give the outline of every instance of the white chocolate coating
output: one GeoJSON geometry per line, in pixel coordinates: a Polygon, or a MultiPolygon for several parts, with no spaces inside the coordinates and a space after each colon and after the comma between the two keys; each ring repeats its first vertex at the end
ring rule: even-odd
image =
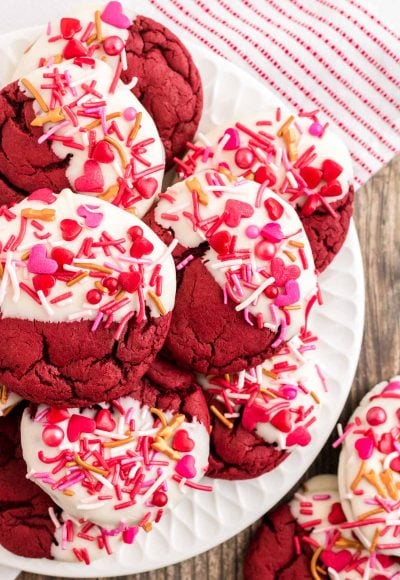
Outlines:
{"type": "MultiPolygon", "coordinates": [[[[224,410],[225,417],[234,422],[236,417],[247,428],[253,430],[269,444],[276,444],[278,449],[290,449],[298,445],[305,446],[309,444],[314,433],[318,431],[318,421],[321,405],[326,389],[323,377],[314,360],[314,349],[316,345],[305,344],[299,337],[293,337],[280,352],[257,367],[229,376],[229,383],[234,386],[231,390],[226,384],[227,377],[207,377],[198,374],[199,383],[207,390],[223,391],[232,407],[233,414],[225,405],[224,410]],[[253,394],[256,389],[258,395],[253,400],[253,394]]],[[[215,398],[219,403],[224,404],[224,396],[216,393],[215,398]]]]}
{"type": "Polygon", "coordinates": [[[245,318],[248,313],[261,316],[261,324],[276,331],[282,325],[280,341],[287,340],[299,333],[304,323],[307,306],[317,293],[317,281],[311,249],[299,217],[293,208],[271,191],[249,180],[231,181],[225,175],[212,171],[204,171],[185,181],[179,182],[169,188],[156,207],[155,212],[156,221],[164,227],[172,229],[177,240],[186,247],[194,248],[206,240],[213,241],[215,235],[224,235],[236,240],[234,253],[228,250],[228,260],[211,246],[202,257],[205,266],[224,292],[226,302],[231,301],[237,311],[243,311],[245,318]],[[295,287],[294,296],[279,304],[282,297],[269,298],[264,292],[267,287],[278,283],[272,269],[273,263],[284,267],[284,274],[295,271],[294,276],[287,274],[287,280],[280,284],[280,295],[288,291],[288,284],[295,287]],[[240,218],[240,224],[223,218],[231,212],[230,208],[238,205],[253,215],[240,218]],[[263,203],[271,201],[279,205],[282,215],[277,219],[271,219],[263,203]],[[260,243],[266,243],[272,254],[266,259],[258,251],[260,243]],[[190,192],[190,187],[200,189],[202,201],[194,203],[195,193],[190,192]],[[258,235],[251,237],[246,234],[248,227],[255,228],[258,235]],[[268,230],[266,238],[261,232],[265,226],[268,230]],[[270,243],[269,233],[278,240],[270,243]],[[194,224],[191,217],[198,213],[194,224]],[[218,181],[218,185],[210,185],[209,182],[218,181]],[[247,271],[243,273],[242,264],[247,271]]]}
{"type": "Polygon", "coordinates": [[[300,174],[302,165],[321,170],[324,160],[331,160],[340,165],[343,170],[337,178],[342,193],[323,198],[330,204],[344,197],[353,183],[353,169],[350,154],[344,143],[329,127],[324,130],[322,136],[310,134],[310,128],[315,122],[313,118],[296,116],[289,109],[266,106],[263,116],[245,118],[236,124],[236,118],[226,125],[215,127],[207,134],[199,137],[195,144],[196,151],[189,151],[183,160],[184,166],[178,168],[181,177],[206,169],[217,169],[219,165],[227,168],[233,175],[253,178],[258,168],[266,166],[272,179],[268,186],[295,206],[302,206],[309,195],[317,193],[327,182],[323,177],[316,187],[310,187],[305,183],[300,174]],[[294,118],[288,126],[293,132],[296,154],[292,160],[286,140],[279,132],[289,118],[294,118]],[[297,161],[312,147],[313,158],[297,166],[297,161]],[[239,157],[246,159],[247,154],[248,161],[244,166],[239,157]],[[231,136],[226,148],[223,144],[231,136]]]}
{"type": "MultiPolygon", "coordinates": [[[[114,93],[110,91],[115,72],[104,61],[92,59],[93,65],[76,66],[71,60],[60,64],[33,70],[25,78],[41,97],[51,112],[61,107],[60,116],[54,121],[45,122],[42,126],[43,136],[51,132],[51,146],[55,154],[61,159],[71,156],[65,173],[72,189],[111,201],[121,198],[117,205],[135,212],[140,217],[144,215],[151,205],[156,195],[161,189],[164,172],[165,154],[156,126],[146,110],[127,87],[120,80],[117,84],[114,93]],[[89,160],[96,164],[96,172],[99,176],[94,188],[96,191],[81,189],[78,179],[85,174],[85,163],[89,160]],[[108,149],[112,161],[104,161],[104,156],[95,154],[96,150],[91,140],[96,144],[100,143],[108,149]],[[58,86],[44,75],[54,74],[56,70],[62,80],[58,86]],[[139,114],[141,116],[138,130],[134,139],[129,138],[139,114]],[[118,191],[121,177],[126,177],[126,188],[120,196],[118,191]],[[136,111],[136,117],[127,119],[124,114],[126,110],[136,111]],[[92,84],[96,94],[88,93],[86,87],[92,84]],[[61,102],[52,103],[55,93],[60,96],[61,102]],[[73,141],[72,147],[67,141],[58,141],[67,137],[73,141]],[[98,121],[98,126],[90,126],[98,121]]],[[[36,116],[35,123],[46,119],[49,113],[43,110],[36,98],[33,105],[36,116]]],[[[19,83],[20,89],[31,98],[35,97],[22,79],[19,83]]],[[[94,180],[89,178],[88,183],[94,180]]]]}
{"type": "Polygon", "coordinates": [[[0,284],[0,304],[2,317],[54,322],[67,322],[73,320],[94,320],[104,305],[116,300],[106,291],[101,295],[101,301],[96,304],[88,304],[87,292],[95,288],[95,283],[103,279],[90,276],[90,272],[96,272],[96,267],[105,268],[103,277],[112,276],[118,279],[120,272],[129,273],[131,267],[137,271],[140,266],[144,269],[138,289],[132,293],[126,293],[124,306],[114,312],[114,321],[118,322],[130,312],[140,312],[140,294],[154,317],[159,317],[162,313],[148,293],[155,288],[150,286],[150,280],[156,264],[161,264],[160,274],[163,278],[162,291],[159,297],[167,313],[173,308],[175,297],[175,267],[167,248],[150,228],[132,214],[102,200],[75,194],[70,190],[65,190],[58,195],[50,194],[54,200],[51,204],[28,198],[13,207],[11,211],[15,218],[8,221],[4,215],[0,217],[0,239],[3,250],[0,257],[5,273],[0,284]],[[47,304],[43,305],[36,294],[37,302],[18,286],[22,283],[33,289],[32,283],[37,273],[31,272],[30,260],[23,259],[34,246],[40,246],[50,257],[54,248],[64,248],[74,254],[74,261],[60,273],[74,277],[83,272],[87,275],[79,282],[71,286],[56,272],[53,277],[54,284],[46,300],[47,304]],[[26,210],[55,212],[54,221],[40,221],[44,229],[39,230],[32,225],[34,220],[27,218],[25,235],[16,250],[3,251],[11,236],[18,237],[22,213],[26,210]],[[134,226],[142,228],[144,237],[153,244],[153,250],[141,259],[136,260],[129,258],[132,242],[127,231],[134,226]],[[73,241],[64,241],[59,222],[66,219],[74,220],[82,230],[73,241]],[[110,255],[106,255],[102,245],[104,231],[115,240],[122,240],[119,251],[116,246],[108,246],[110,255]],[[88,257],[85,253],[77,256],[86,238],[91,238],[93,243],[88,257]],[[72,296],[58,303],[51,304],[51,299],[70,292],[72,296]],[[100,223],[93,228],[93,216],[100,223]],[[87,213],[87,217],[79,216],[82,211],[87,213]],[[43,240],[36,235],[44,236],[43,240]]]}
{"type": "Polygon", "coordinates": [[[400,540],[397,532],[400,525],[400,448],[398,442],[400,430],[400,376],[396,376],[389,381],[378,384],[365,396],[351,417],[347,426],[348,433],[343,442],[338,471],[340,495],[345,513],[349,520],[361,520],[372,523],[355,529],[355,533],[361,542],[369,549],[373,542],[377,529],[380,535],[377,542],[378,548],[385,553],[400,556],[400,540]],[[377,425],[371,417],[382,416],[382,422],[377,425]]]}
{"type": "MultiPolygon", "coordinates": [[[[151,447],[160,429],[149,407],[129,397],[118,399],[118,406],[103,404],[104,409],[113,408],[114,428],[112,432],[97,429],[93,432],[81,434],[89,450],[96,452],[103,443],[101,454],[105,462],[112,462],[109,468],[105,469],[92,454],[81,452],[79,441],[69,441],[67,428],[72,415],[79,415],[94,419],[99,411],[92,409],[69,409],[70,416],[56,425],[64,431],[63,441],[56,447],[50,447],[44,441],[42,435],[46,425],[46,406],[39,406],[35,421],[26,409],[21,422],[21,440],[24,458],[27,464],[29,477],[36,483],[65,511],[78,519],[83,518],[105,527],[117,527],[121,521],[131,526],[140,524],[143,519],[153,522],[160,508],[152,504],[153,493],[161,486],[169,498],[165,509],[173,509],[188,488],[172,478],[178,474],[176,467],[182,459],[193,462],[195,474],[190,474],[190,482],[196,483],[201,480],[208,466],[209,436],[205,426],[195,420],[189,424],[181,414],[181,421],[169,437],[165,437],[163,441],[177,447],[174,440],[176,432],[184,430],[193,443],[192,453],[178,452],[179,458],[174,459],[151,447]],[[56,457],[62,450],[75,460],[77,456],[86,457],[86,463],[100,467],[100,475],[81,466],[63,467],[54,477],[50,472],[52,467],[40,460],[40,451],[47,457],[56,457]],[[91,495],[81,483],[87,481],[101,481],[100,489],[91,495]],[[130,494],[136,485],[134,479],[141,472],[143,477],[133,500],[130,494]],[[72,479],[77,472],[79,481],[69,485],[60,483],[66,476],[72,479]],[[120,467],[116,476],[112,463],[113,457],[120,467]],[[73,491],[73,495],[64,495],[65,485],[73,491]],[[127,442],[114,447],[113,444],[126,438],[127,442]],[[121,493],[120,498],[113,482],[118,484],[121,493]],[[119,474],[126,473],[129,465],[128,479],[119,474]],[[147,448],[148,457],[147,461],[143,444],[147,448]],[[119,411],[120,406],[124,409],[124,415],[119,411]],[[56,481],[59,487],[53,489],[56,481]],[[101,443],[91,443],[94,439],[101,443]],[[136,447],[142,443],[140,450],[136,447]]],[[[167,421],[171,422],[175,417],[169,412],[164,414],[167,421]]]]}

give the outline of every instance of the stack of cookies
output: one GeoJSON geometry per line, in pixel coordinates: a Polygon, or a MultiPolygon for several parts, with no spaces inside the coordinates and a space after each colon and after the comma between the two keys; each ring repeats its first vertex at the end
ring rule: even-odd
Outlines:
{"type": "Polygon", "coordinates": [[[148,533],[185,494],[212,493],[212,485],[201,478],[251,479],[278,467],[294,448],[305,448],[317,434],[320,408],[327,386],[315,356],[318,341],[309,325],[310,312],[323,302],[317,279],[340,249],[347,235],[353,205],[352,166],[347,149],[314,112],[298,114],[266,104],[263,117],[233,118],[230,124],[196,136],[203,105],[201,78],[188,51],[168,29],[145,16],[129,13],[118,1],[88,7],[48,25],[47,31],[27,50],[15,70],[14,81],[0,91],[0,332],[0,401],[3,417],[0,421],[0,544],[17,555],[89,563],[134,542],[136,535],[148,533]],[[164,187],[166,169],[171,187],[164,187]]]}

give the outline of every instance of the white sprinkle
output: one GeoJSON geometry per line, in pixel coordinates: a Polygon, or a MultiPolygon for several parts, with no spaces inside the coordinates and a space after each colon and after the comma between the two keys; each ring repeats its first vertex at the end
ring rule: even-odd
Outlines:
{"type": "Polygon", "coordinates": [[[103,437],[111,439],[120,440],[126,439],[126,435],[122,434],[116,434],[118,433],[103,431],[105,430],[96,429],[93,434],[103,437]]]}
{"type": "Polygon", "coordinates": [[[185,202],[175,206],[170,209],[168,209],[167,213],[170,214],[174,215],[175,214],[182,210],[189,208],[191,205],[191,203],[189,202],[185,202]]]}
{"type": "Polygon", "coordinates": [[[386,456],[384,460],[383,465],[384,470],[388,469],[390,465],[391,461],[399,456],[399,452],[395,451],[390,454],[386,456]]]}
{"type": "Polygon", "coordinates": [[[140,467],[140,462],[139,462],[132,466],[132,467],[129,473],[128,478],[131,479],[133,478],[139,469],[140,467]]]}
{"type": "Polygon", "coordinates": [[[234,259],[232,260],[228,260],[221,262],[215,262],[211,264],[211,268],[214,269],[223,269],[228,268],[232,266],[238,266],[244,263],[242,259],[234,259]]]}
{"type": "Polygon", "coordinates": [[[177,239],[174,239],[164,252],[158,259],[155,259],[152,261],[160,264],[163,264],[166,260],[172,253],[178,244],[179,243],[177,239]]]}
{"type": "Polygon", "coordinates": [[[6,264],[6,265],[11,281],[13,288],[14,291],[12,300],[15,303],[19,301],[21,293],[17,276],[15,266],[12,262],[8,264],[6,264]]]}
{"type": "Polygon", "coordinates": [[[241,415],[238,413],[225,413],[224,416],[229,419],[232,418],[237,418],[241,415]]]}
{"type": "Polygon", "coordinates": [[[245,377],[246,371],[240,371],[238,374],[238,385],[237,385],[239,390],[240,390],[244,387],[245,377]]]}
{"type": "Polygon", "coordinates": [[[125,48],[121,51],[120,57],[121,59],[122,70],[125,71],[126,71],[128,67],[127,62],[127,56],[125,48]]]}
{"type": "Polygon", "coordinates": [[[37,293],[41,303],[43,307],[46,311],[49,316],[53,316],[54,315],[54,311],[51,307],[44,294],[42,290],[39,290],[37,293]]]}
{"type": "Polygon", "coordinates": [[[212,166],[214,167],[218,167],[223,149],[230,139],[230,134],[226,133],[219,142],[216,148],[215,149],[214,154],[212,160],[212,166]]]}
{"type": "Polygon", "coordinates": [[[124,85],[127,89],[132,90],[136,85],[138,81],[138,77],[134,76],[130,82],[130,83],[124,85]]]}
{"type": "Polygon", "coordinates": [[[80,268],[72,265],[66,264],[65,263],[63,267],[65,271],[77,272],[86,271],[86,269],[84,268],[80,268]]]}
{"type": "Polygon", "coordinates": [[[294,188],[298,187],[298,184],[292,172],[290,171],[289,170],[286,174],[286,176],[291,186],[294,188]]]}
{"type": "Polygon", "coordinates": [[[141,498],[141,501],[144,503],[165,480],[169,477],[169,473],[163,473],[149,488],[141,498]]]}
{"type": "Polygon", "coordinates": [[[112,165],[115,171],[119,177],[123,177],[123,171],[120,163],[116,160],[115,159],[112,163],[112,165]]]}
{"type": "Polygon", "coordinates": [[[99,481],[106,487],[109,489],[114,489],[114,487],[112,483],[105,477],[100,474],[97,473],[93,471],[92,470],[91,475],[99,481]]]}
{"type": "Polygon", "coordinates": [[[91,318],[95,313],[93,310],[84,310],[79,312],[73,313],[68,316],[68,320],[75,320],[91,318]]]}
{"type": "Polygon", "coordinates": [[[49,516],[54,525],[56,529],[58,529],[62,526],[61,525],[55,514],[54,508],[52,506],[48,508],[49,516]]]}
{"type": "Polygon", "coordinates": [[[236,306],[235,309],[236,311],[240,311],[249,306],[263,291],[267,286],[271,284],[275,281],[275,277],[272,277],[265,279],[265,281],[261,283],[259,287],[245,300],[236,306]]]}
{"type": "Polygon", "coordinates": [[[202,132],[199,132],[197,135],[196,140],[200,141],[202,143],[207,147],[212,147],[213,144],[211,142],[202,132]]]}
{"type": "Polygon", "coordinates": [[[109,501],[103,501],[92,504],[79,504],[77,505],[77,509],[82,510],[94,510],[99,509],[103,507],[109,503],[109,501]]]}

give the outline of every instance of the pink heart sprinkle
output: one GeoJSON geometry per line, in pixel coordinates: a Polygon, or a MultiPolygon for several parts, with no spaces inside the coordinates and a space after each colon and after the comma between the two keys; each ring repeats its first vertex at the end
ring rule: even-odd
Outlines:
{"type": "Polygon", "coordinates": [[[287,447],[295,445],[299,445],[303,447],[309,444],[311,440],[311,436],[307,429],[302,426],[298,426],[293,432],[288,435],[286,439],[286,443],[287,447]]]}
{"type": "Polygon", "coordinates": [[[80,176],[76,179],[74,184],[75,190],[79,193],[89,192],[94,193],[102,193],[104,185],[104,180],[99,163],[93,160],[87,160],[84,165],[84,174],[80,176]]]}
{"type": "Polygon", "coordinates": [[[268,241],[275,243],[281,242],[284,236],[279,223],[268,223],[263,227],[261,231],[261,235],[268,241]]]}
{"type": "Polygon", "coordinates": [[[285,293],[280,294],[275,298],[274,303],[277,307],[288,306],[294,304],[299,300],[300,296],[300,288],[298,283],[294,280],[288,280],[285,285],[285,293]]]}
{"type": "Polygon", "coordinates": [[[361,460],[365,460],[369,458],[372,454],[374,450],[374,444],[373,440],[367,437],[363,437],[358,439],[355,443],[355,447],[361,460]]]}
{"type": "Polygon", "coordinates": [[[97,206],[85,205],[80,205],[77,210],[77,214],[81,217],[85,219],[85,223],[87,227],[91,228],[95,228],[99,226],[102,221],[104,217],[103,213],[92,211],[99,208],[97,206]]]}
{"type": "Polygon", "coordinates": [[[385,387],[383,392],[388,392],[395,391],[400,389],[400,381],[392,381],[385,387]]]}
{"type": "Polygon", "coordinates": [[[124,29],[129,28],[131,24],[131,20],[123,13],[123,9],[121,3],[117,1],[110,1],[105,7],[101,15],[101,20],[117,28],[124,29]]]}
{"type": "Polygon", "coordinates": [[[230,199],[226,201],[226,203],[224,212],[225,216],[225,223],[230,227],[236,227],[239,225],[242,218],[249,218],[254,214],[254,210],[252,206],[248,203],[236,200],[230,199]]]}
{"type": "Polygon", "coordinates": [[[239,148],[240,146],[240,138],[238,130],[234,128],[228,128],[225,132],[223,137],[228,136],[229,138],[225,144],[223,148],[223,150],[234,150],[239,148]]]}
{"type": "Polygon", "coordinates": [[[42,188],[36,190],[29,195],[28,199],[31,201],[40,201],[47,204],[51,204],[55,202],[56,198],[57,199],[55,194],[53,193],[51,189],[47,188],[42,188]]]}
{"type": "Polygon", "coordinates": [[[187,454],[180,459],[177,463],[175,467],[175,471],[180,475],[185,478],[190,479],[195,478],[197,471],[195,467],[195,459],[193,455],[187,454]]]}
{"type": "Polygon", "coordinates": [[[67,436],[69,441],[72,442],[78,441],[82,433],[93,433],[96,428],[96,422],[92,419],[83,415],[73,414],[70,419],[68,424],[67,431],[67,436]]]}
{"type": "Polygon", "coordinates": [[[35,274],[52,274],[56,272],[58,268],[57,262],[47,257],[47,250],[45,244],[35,244],[31,249],[29,257],[27,264],[27,268],[30,273],[35,274]]]}

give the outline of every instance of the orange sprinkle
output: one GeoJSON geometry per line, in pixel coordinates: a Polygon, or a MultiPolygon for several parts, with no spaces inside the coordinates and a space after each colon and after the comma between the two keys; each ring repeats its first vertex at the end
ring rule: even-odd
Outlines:
{"type": "Polygon", "coordinates": [[[357,516],[357,520],[359,521],[364,520],[370,517],[383,512],[386,511],[382,508],[376,508],[366,512],[365,512],[357,516]]]}
{"type": "Polygon", "coordinates": [[[385,489],[380,483],[377,475],[374,470],[370,470],[369,472],[364,474],[365,479],[377,490],[378,494],[382,496],[383,498],[387,498],[387,494],[385,489]]]}
{"type": "Polygon", "coordinates": [[[41,95],[28,79],[22,77],[21,82],[24,86],[33,96],[44,113],[45,112],[49,112],[49,108],[45,101],[44,100],[41,95]]]}
{"type": "Polygon", "coordinates": [[[314,391],[310,391],[310,394],[311,396],[317,404],[320,404],[320,400],[316,393],[314,391]]]}
{"type": "Polygon", "coordinates": [[[96,36],[96,37],[99,42],[103,41],[102,40],[102,33],[101,16],[101,12],[98,10],[96,10],[95,15],[96,36]]]}
{"type": "Polygon", "coordinates": [[[208,204],[208,197],[207,195],[202,188],[198,178],[194,177],[190,179],[187,179],[185,183],[190,192],[196,192],[198,196],[199,202],[201,204],[207,206],[208,204]]]}
{"type": "Polygon", "coordinates": [[[18,405],[16,404],[15,404],[3,409],[3,411],[2,416],[5,417],[18,405]]]}
{"type": "Polygon", "coordinates": [[[358,541],[349,539],[342,536],[335,542],[335,544],[334,545],[339,548],[353,548],[357,550],[359,550],[363,549],[363,546],[358,541]]]}
{"type": "Polygon", "coordinates": [[[78,263],[74,263],[75,266],[81,268],[85,268],[85,269],[97,271],[102,272],[108,274],[112,274],[113,272],[112,270],[103,266],[97,264],[91,263],[80,262],[78,263]]]}
{"type": "Polygon", "coordinates": [[[109,291],[102,285],[100,281],[97,280],[95,283],[95,286],[100,292],[105,293],[109,291]]]}
{"type": "Polygon", "coordinates": [[[314,552],[310,564],[310,569],[312,576],[315,580],[321,580],[321,578],[317,571],[317,562],[320,555],[323,549],[321,546],[314,552]]]}
{"type": "Polygon", "coordinates": [[[82,272],[73,278],[69,280],[66,284],[69,287],[75,285],[75,284],[80,282],[81,280],[87,276],[88,276],[88,272],[82,272]]]}
{"type": "Polygon", "coordinates": [[[158,432],[157,437],[158,438],[164,438],[166,439],[170,437],[173,433],[185,420],[185,415],[181,414],[179,414],[174,417],[168,425],[164,427],[158,432]]]}
{"type": "Polygon", "coordinates": [[[46,115],[38,116],[31,122],[31,126],[40,127],[49,122],[53,123],[57,123],[64,120],[65,116],[60,106],[58,108],[50,110],[46,115]]]}
{"type": "Polygon", "coordinates": [[[297,258],[296,257],[292,252],[285,250],[282,252],[289,258],[291,262],[295,262],[297,258]]]}
{"type": "Polygon", "coordinates": [[[281,309],[289,311],[293,310],[297,310],[301,309],[301,305],[288,305],[290,306],[285,306],[281,309]]]}
{"type": "Polygon", "coordinates": [[[28,250],[22,254],[20,259],[23,261],[24,261],[28,259],[30,254],[30,250],[28,250]]]}
{"type": "Polygon", "coordinates": [[[294,116],[292,115],[288,117],[288,118],[283,124],[277,132],[277,136],[279,137],[283,137],[284,133],[288,130],[291,124],[294,120],[294,116]]]}
{"type": "Polygon", "coordinates": [[[4,404],[7,402],[8,398],[8,391],[6,386],[5,385],[1,385],[0,388],[0,404],[4,404]]]}
{"type": "Polygon", "coordinates": [[[108,448],[112,448],[121,446],[132,442],[133,440],[134,442],[134,437],[130,436],[126,438],[121,440],[117,440],[109,442],[104,443],[103,446],[108,448]]]}
{"type": "Polygon", "coordinates": [[[357,487],[358,485],[361,481],[364,475],[366,468],[366,461],[362,461],[361,465],[357,474],[350,487],[353,492],[357,487]]]}
{"type": "Polygon", "coordinates": [[[119,143],[115,140],[108,136],[104,137],[104,139],[107,142],[116,149],[119,155],[123,168],[126,168],[127,164],[127,159],[123,150],[123,149],[119,143]]]}
{"type": "Polygon", "coordinates": [[[229,420],[213,405],[212,406],[211,404],[210,409],[212,412],[224,425],[230,429],[233,429],[233,423],[229,420]]]}
{"type": "Polygon", "coordinates": [[[134,124],[128,138],[128,143],[132,143],[136,137],[139,131],[142,118],[142,112],[138,112],[136,116],[134,124]]]}
{"type": "Polygon", "coordinates": [[[109,187],[106,192],[98,196],[99,198],[104,200],[107,201],[114,199],[117,194],[119,189],[119,185],[116,184],[109,187]]]}
{"type": "Polygon", "coordinates": [[[260,393],[265,394],[271,397],[272,398],[277,398],[277,395],[276,395],[271,391],[267,389],[264,388],[260,388],[260,393]]]}
{"type": "Polygon", "coordinates": [[[68,489],[63,491],[63,494],[67,496],[74,496],[75,494],[76,493],[72,490],[71,490],[68,489]]]}
{"type": "Polygon", "coordinates": [[[24,208],[21,212],[22,217],[29,219],[34,219],[44,221],[54,221],[56,216],[56,211],[53,209],[47,209],[37,210],[30,208],[24,208]]]}
{"type": "Polygon", "coordinates": [[[147,294],[153,301],[157,307],[161,315],[163,316],[167,314],[167,311],[164,306],[161,300],[153,291],[149,290],[147,294]]]}
{"type": "Polygon", "coordinates": [[[157,451],[158,451],[166,455],[170,458],[177,461],[181,458],[181,454],[171,448],[163,438],[157,436],[155,442],[152,443],[151,447],[157,451]]]}
{"type": "Polygon", "coordinates": [[[293,240],[291,240],[290,242],[289,240],[289,245],[293,247],[300,248],[304,248],[304,243],[293,240]]]}
{"type": "MultiPolygon", "coordinates": [[[[101,125],[101,121],[100,119],[96,119],[96,120],[90,123],[84,127],[87,131],[89,131],[101,125]]],[[[111,113],[106,116],[106,120],[108,121],[121,116],[121,112],[113,112],[115,113],[111,113]]]]}
{"type": "MultiPolygon", "coordinates": [[[[92,472],[105,476],[107,476],[109,472],[102,469],[89,464],[82,460],[78,454],[75,454],[75,457],[74,457],[76,464],[89,471],[94,471],[92,472]]],[[[105,446],[108,444],[106,443],[103,445],[105,446]]]]}
{"type": "Polygon", "coordinates": [[[262,371],[262,373],[266,376],[275,380],[278,378],[278,375],[274,373],[273,372],[263,368],[262,371]]]}
{"type": "Polygon", "coordinates": [[[380,473],[380,478],[382,482],[385,486],[391,498],[391,499],[396,500],[398,499],[398,491],[396,487],[395,483],[393,479],[393,471],[389,468],[384,471],[380,473]]]}
{"type": "Polygon", "coordinates": [[[148,521],[142,527],[143,530],[147,533],[151,532],[153,527],[152,522],[148,521]]]}
{"type": "Polygon", "coordinates": [[[376,528],[374,534],[371,544],[370,548],[369,549],[370,553],[372,553],[376,550],[377,542],[378,544],[379,532],[379,528],[376,528]]]}
{"type": "Polygon", "coordinates": [[[291,127],[284,132],[283,137],[288,152],[288,156],[290,161],[294,161],[297,160],[298,156],[298,152],[297,148],[295,132],[291,127]]]}
{"type": "Polygon", "coordinates": [[[121,300],[126,294],[126,291],[122,289],[116,294],[115,299],[117,301],[121,300]]]}
{"type": "Polygon", "coordinates": [[[152,414],[156,415],[160,420],[164,428],[165,427],[168,425],[168,422],[166,418],[164,413],[160,410],[154,407],[153,406],[150,410],[152,414]]]}

